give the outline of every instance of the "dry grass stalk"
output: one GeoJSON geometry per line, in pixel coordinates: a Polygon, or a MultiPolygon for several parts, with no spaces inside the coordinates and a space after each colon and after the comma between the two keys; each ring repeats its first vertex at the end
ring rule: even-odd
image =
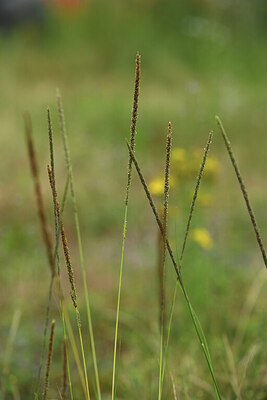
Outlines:
{"type": "MultiPolygon", "coordinates": [[[[141,69],[140,71],[141,58],[138,52],[137,51],[136,60],[135,82],[134,89],[133,107],[132,112],[131,127],[130,142],[130,146],[132,150],[134,152],[135,144],[136,128],[138,112],[138,103],[139,97],[140,85],[141,69]]],[[[129,194],[131,182],[132,172],[132,160],[130,156],[129,158],[128,169],[128,177],[126,193],[125,204],[128,205],[129,198],[129,194]]]]}
{"type": "Polygon", "coordinates": [[[240,172],[236,159],[234,154],[228,137],[220,119],[217,115],[216,120],[221,132],[225,145],[231,161],[237,177],[247,208],[255,233],[256,237],[263,259],[266,269],[267,267],[267,258],[266,253],[261,236],[256,220],[248,195],[247,191],[240,172]]]}
{"type": "Polygon", "coordinates": [[[46,400],[47,396],[48,389],[49,383],[49,378],[51,365],[52,359],[53,345],[54,337],[55,325],[55,321],[53,320],[51,324],[50,336],[49,341],[48,352],[47,359],[45,376],[44,387],[43,396],[43,400],[46,400]]]}
{"type": "MultiPolygon", "coordinates": [[[[58,200],[56,200],[56,209],[57,216],[58,226],[60,226],[61,236],[65,258],[66,265],[68,273],[69,280],[71,288],[71,296],[74,307],[77,309],[77,296],[75,284],[74,279],[74,275],[68,244],[64,227],[62,220],[61,222],[60,213],[60,206],[58,200]]],[[[54,185],[52,171],[50,165],[47,166],[50,185],[52,190],[54,185]]],[[[57,199],[57,193],[56,188],[54,188],[55,192],[56,199],[57,199]]]]}
{"type": "Polygon", "coordinates": [[[50,268],[53,276],[55,275],[55,265],[53,257],[53,249],[51,237],[49,232],[47,220],[41,188],[39,177],[39,172],[37,160],[36,153],[33,141],[32,132],[32,126],[31,119],[29,113],[25,113],[24,116],[25,129],[27,144],[29,158],[32,176],[33,177],[34,187],[39,218],[41,226],[43,239],[45,246],[49,263],[50,268]]]}

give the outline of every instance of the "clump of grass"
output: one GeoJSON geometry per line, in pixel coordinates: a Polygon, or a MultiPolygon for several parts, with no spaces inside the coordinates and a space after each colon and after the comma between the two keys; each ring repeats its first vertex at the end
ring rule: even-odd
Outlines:
{"type": "Polygon", "coordinates": [[[53,320],[51,324],[50,336],[49,341],[48,352],[46,366],[45,378],[44,385],[43,396],[43,400],[46,400],[47,396],[48,389],[49,383],[50,370],[51,366],[53,349],[54,334],[55,328],[55,320],[53,320]]]}
{"type": "MultiPolygon", "coordinates": [[[[120,304],[122,281],[123,266],[124,256],[124,252],[126,233],[127,219],[129,196],[131,184],[132,172],[132,159],[129,155],[127,176],[127,180],[125,202],[124,222],[123,227],[122,244],[121,257],[119,279],[117,306],[115,327],[114,350],[113,361],[112,384],[111,394],[112,400],[114,400],[115,396],[115,391],[116,387],[115,383],[116,379],[116,363],[117,353],[118,331],[119,322],[120,304]]],[[[138,112],[138,104],[140,85],[140,69],[141,57],[137,51],[136,62],[135,81],[134,90],[134,94],[131,125],[130,141],[130,145],[131,151],[134,151],[135,145],[136,128],[138,112]]]]}
{"type": "Polygon", "coordinates": [[[249,199],[247,190],[242,177],[237,163],[236,158],[233,152],[231,144],[222,123],[219,117],[216,115],[216,120],[219,127],[228,153],[232,164],[242,192],[248,211],[251,221],[256,237],[262,256],[266,269],[267,267],[267,260],[266,251],[264,247],[260,232],[256,220],[255,215],[253,210],[249,199]]]}
{"type": "MultiPolygon", "coordinates": [[[[111,399],[115,400],[116,396],[119,358],[118,337],[122,281],[128,207],[132,176],[132,165],[134,165],[159,228],[160,240],[162,246],[160,260],[160,352],[158,398],[160,400],[164,397],[163,392],[164,377],[170,333],[177,291],[180,287],[190,314],[194,328],[204,354],[214,387],[217,400],[221,400],[221,395],[215,375],[205,335],[197,315],[193,308],[183,281],[181,267],[191,225],[199,190],[213,135],[212,131],[209,135],[196,183],[190,208],[180,255],[175,258],[168,239],[167,230],[168,209],[170,182],[170,160],[172,141],[172,130],[171,123],[169,123],[166,144],[166,154],[164,180],[164,201],[161,216],[157,210],[150,192],[135,156],[135,142],[140,82],[140,57],[137,52],[133,107],[132,111],[130,140],[127,144],[129,153],[127,177],[121,258],[120,266],[115,331],[113,361],[111,399]],[[175,271],[177,280],[173,297],[167,333],[166,328],[166,251],[168,251],[175,271]]],[[[64,113],[61,96],[58,91],[57,97],[59,117],[64,146],[67,169],[67,178],[61,207],[57,197],[54,157],[52,124],[50,111],[48,108],[48,127],[50,151],[50,165],[48,165],[48,174],[53,197],[55,234],[55,248],[53,249],[51,238],[47,240],[48,232],[44,206],[41,194],[36,157],[32,140],[30,119],[25,118],[25,125],[28,148],[38,207],[38,212],[42,227],[44,240],[47,250],[51,271],[51,277],[45,327],[48,327],[50,307],[54,278],[58,279],[59,286],[60,308],[64,335],[63,340],[63,368],[62,391],[60,395],[63,400],[67,398],[68,380],[71,400],[73,400],[65,323],[65,314],[66,310],[60,280],[60,265],[58,247],[61,238],[70,287],[70,293],[75,312],[83,364],[83,370],[79,369],[79,373],[83,373],[83,386],[87,400],[90,400],[90,395],[85,355],[73,268],[67,238],[62,219],[63,211],[69,184],[75,218],[85,295],[87,315],[94,369],[96,386],[95,394],[97,399],[101,400],[101,394],[92,322],[86,279],[84,260],[76,198],[65,123],[64,113]],[[50,250],[48,251],[50,241],[50,250]]],[[[217,116],[217,121],[220,127],[226,147],[235,170],[249,213],[264,260],[266,266],[266,254],[245,187],[228,139],[223,127],[217,116]]],[[[52,321],[44,381],[43,400],[47,398],[50,371],[52,356],[55,321],[52,321]]],[[[79,368],[79,363],[75,358],[79,358],[74,338],[71,335],[71,340],[75,359],[79,368]]],[[[174,381],[171,374],[173,399],[177,397],[174,381]]],[[[229,365],[232,366],[232,354],[227,343],[229,365]]],[[[38,399],[39,389],[39,380],[35,389],[35,398],[38,399]]],[[[40,379],[42,364],[41,360],[37,379],[40,379]]],[[[66,315],[67,325],[71,326],[66,313],[66,315]]],[[[44,335],[44,344],[46,341],[46,329],[44,335]]],[[[240,396],[239,389],[235,392],[240,396]]]]}

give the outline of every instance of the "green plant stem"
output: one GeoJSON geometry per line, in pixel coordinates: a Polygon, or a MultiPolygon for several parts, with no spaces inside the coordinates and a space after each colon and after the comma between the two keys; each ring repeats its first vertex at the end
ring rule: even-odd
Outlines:
{"type": "Polygon", "coordinates": [[[127,220],[128,204],[126,204],[125,207],[124,223],[123,230],[122,246],[121,259],[120,267],[119,282],[118,290],[117,305],[116,317],[115,332],[114,350],[113,361],[112,382],[112,400],[114,399],[115,393],[115,388],[116,366],[117,344],[119,319],[120,305],[121,292],[122,280],[123,265],[124,257],[124,252],[125,244],[126,232],[127,220]]]}
{"type": "MultiPolygon", "coordinates": [[[[216,378],[214,372],[206,340],[202,328],[194,310],[190,302],[187,292],[183,283],[182,277],[180,271],[174,257],[171,247],[167,238],[165,238],[166,246],[168,251],[176,273],[178,282],[180,286],[190,313],[193,324],[207,363],[212,379],[214,386],[217,399],[221,400],[221,397],[216,378]]],[[[158,225],[161,233],[164,239],[164,230],[151,195],[136,159],[134,154],[127,141],[129,153],[132,159],[141,182],[158,225]]]]}
{"type": "Polygon", "coordinates": [[[88,287],[86,277],[83,249],[81,237],[80,227],[77,204],[72,168],[66,128],[65,122],[64,111],[61,97],[59,91],[57,93],[58,112],[59,114],[61,131],[63,139],[65,155],[66,164],[68,172],[70,178],[70,182],[71,196],[75,220],[75,224],[78,242],[80,260],[81,266],[85,297],[87,316],[91,347],[94,369],[97,392],[97,396],[98,400],[101,400],[101,393],[99,377],[97,361],[93,328],[92,320],[91,311],[88,293],[88,287]]]}
{"type": "MultiPolygon", "coordinates": [[[[200,186],[202,180],[203,174],[213,137],[213,132],[209,132],[208,139],[206,145],[204,149],[204,153],[197,178],[192,200],[189,211],[187,223],[184,238],[181,252],[179,260],[180,260],[180,268],[182,261],[187,242],[188,236],[190,229],[192,220],[200,186]]],[[[178,285],[178,281],[176,283],[172,303],[169,321],[168,328],[167,339],[164,357],[162,379],[162,386],[163,384],[167,355],[167,353],[171,328],[173,317],[174,310],[176,299],[178,285]]]]}
{"type": "MultiPolygon", "coordinates": [[[[34,388],[34,396],[35,400],[37,400],[39,391],[40,384],[41,374],[43,363],[46,344],[47,332],[50,316],[52,297],[54,282],[56,275],[51,274],[51,277],[49,287],[48,298],[46,310],[46,314],[44,328],[41,354],[36,381],[34,388]]],[[[67,176],[61,206],[61,216],[64,212],[65,205],[69,184],[69,176],[67,176]]],[[[59,235],[57,235],[55,248],[54,252],[53,262],[55,266],[57,262],[58,247],[59,243],[59,235]]],[[[58,271],[60,274],[60,269],[58,265],[58,271]]]]}
{"type": "MultiPolygon", "coordinates": [[[[116,364],[117,352],[118,332],[119,322],[120,304],[122,281],[124,254],[125,243],[127,223],[127,218],[129,198],[130,190],[131,186],[132,172],[132,159],[129,155],[128,163],[127,180],[125,202],[125,207],[123,228],[122,245],[120,266],[119,281],[116,316],[114,345],[113,360],[112,383],[112,392],[111,394],[112,400],[114,400],[116,395],[116,364]]],[[[138,103],[140,83],[140,56],[137,51],[136,60],[136,69],[135,76],[134,95],[132,113],[131,126],[130,145],[131,151],[134,151],[135,145],[136,128],[138,112],[138,103]]]]}
{"type": "MultiPolygon", "coordinates": [[[[49,140],[50,156],[50,160],[52,172],[52,194],[54,209],[54,220],[56,243],[54,257],[56,261],[57,265],[58,276],[59,290],[60,304],[61,316],[63,331],[64,338],[67,338],[63,308],[63,300],[61,284],[60,264],[58,248],[60,235],[59,234],[62,222],[61,217],[62,219],[62,214],[60,214],[60,218],[58,221],[57,208],[57,196],[55,182],[54,152],[53,147],[53,135],[51,118],[50,111],[49,107],[47,111],[48,117],[48,128],[49,140]]],[[[67,365],[69,385],[71,400],[73,400],[73,396],[71,379],[68,352],[67,353],[67,365]]],[[[62,203],[61,211],[64,211],[65,203],[67,195],[68,188],[69,182],[69,177],[67,177],[67,181],[65,185],[64,193],[62,203]]]]}

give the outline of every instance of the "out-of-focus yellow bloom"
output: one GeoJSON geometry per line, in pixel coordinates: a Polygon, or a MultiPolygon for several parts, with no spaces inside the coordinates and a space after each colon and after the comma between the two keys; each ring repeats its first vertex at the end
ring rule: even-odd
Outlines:
{"type": "Polygon", "coordinates": [[[185,149],[176,147],[176,148],[173,149],[171,155],[172,153],[172,160],[175,162],[184,162],[186,158],[186,153],[185,149]]]}
{"type": "Polygon", "coordinates": [[[208,206],[212,205],[214,200],[214,196],[212,194],[203,192],[200,192],[198,195],[198,201],[200,205],[204,206],[208,206]]]}
{"type": "Polygon", "coordinates": [[[218,159],[214,157],[210,156],[209,156],[206,161],[205,170],[208,173],[212,173],[210,174],[216,173],[218,172],[219,166],[220,165],[218,159]]]}
{"type": "Polygon", "coordinates": [[[148,186],[150,191],[152,195],[157,195],[155,196],[162,195],[164,191],[164,179],[160,178],[154,178],[149,184],[148,186]]]}
{"type": "Polygon", "coordinates": [[[213,244],[213,241],[208,231],[204,228],[196,228],[191,231],[191,236],[194,241],[199,244],[202,248],[207,249],[208,249],[212,248],[213,244]]]}
{"type": "MultiPolygon", "coordinates": [[[[162,178],[154,178],[153,181],[152,179],[148,185],[149,190],[152,195],[159,196],[163,195],[164,191],[164,179],[162,178]]],[[[170,187],[171,189],[175,184],[176,183],[173,177],[171,175],[169,179],[170,187]]]]}

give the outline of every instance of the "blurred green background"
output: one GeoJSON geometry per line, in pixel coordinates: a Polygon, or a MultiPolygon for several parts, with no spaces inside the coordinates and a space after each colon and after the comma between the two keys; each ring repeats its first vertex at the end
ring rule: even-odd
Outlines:
{"type": "MultiPolygon", "coordinates": [[[[168,121],[172,121],[174,148],[183,149],[182,166],[205,146],[209,130],[215,130],[211,153],[217,164],[212,179],[204,179],[202,190],[211,200],[197,204],[192,229],[206,229],[213,243],[206,249],[191,238],[184,257],[184,278],[188,291],[205,330],[224,399],[266,399],[267,381],[267,359],[266,273],[240,190],[215,122],[216,113],[222,118],[238,160],[265,243],[267,234],[266,196],[267,100],[267,3],[263,0],[183,0],[114,0],[99,0],[86,2],[45,3],[42,21],[28,21],[0,30],[0,89],[1,153],[0,164],[1,186],[0,196],[1,224],[0,236],[1,316],[0,326],[2,379],[6,386],[6,399],[32,399],[32,383],[38,366],[49,282],[49,273],[38,220],[26,146],[22,114],[25,110],[31,113],[43,192],[52,232],[53,226],[52,201],[45,170],[49,159],[46,113],[47,104],[51,107],[54,128],[57,182],[60,197],[63,191],[66,173],[55,98],[56,88],[60,89],[63,97],[82,231],[102,389],[108,399],[111,385],[112,359],[126,177],[127,155],[125,141],[130,129],[136,51],[140,51],[142,63],[141,85],[136,143],[136,154],[148,182],[163,176],[165,145],[168,121]],[[14,340],[9,340],[12,321],[20,312],[20,319],[14,340]]],[[[130,202],[123,283],[120,334],[120,360],[118,382],[118,399],[155,399],[157,393],[159,345],[157,261],[157,227],[135,173],[130,202]]],[[[172,399],[172,375],[180,399],[214,399],[208,371],[192,327],[183,299],[179,294],[177,298],[168,363],[166,398],[172,399]]],[[[170,239],[179,254],[195,179],[196,173],[177,180],[171,191],[169,225],[170,239]]],[[[64,218],[72,254],[86,336],[86,319],[74,221],[70,200],[64,218]]],[[[57,389],[61,381],[61,333],[57,301],[55,296],[52,314],[58,321],[49,399],[60,398],[57,389]]],[[[171,303],[175,279],[171,264],[168,264],[168,309],[171,303]]],[[[82,398],[81,387],[75,365],[72,359],[75,398],[82,398]]],[[[63,284],[67,297],[69,288],[62,257],[63,284]]],[[[92,364],[88,349],[88,361],[91,385],[92,364]]],[[[161,197],[155,198],[159,207],[161,197]]]]}

